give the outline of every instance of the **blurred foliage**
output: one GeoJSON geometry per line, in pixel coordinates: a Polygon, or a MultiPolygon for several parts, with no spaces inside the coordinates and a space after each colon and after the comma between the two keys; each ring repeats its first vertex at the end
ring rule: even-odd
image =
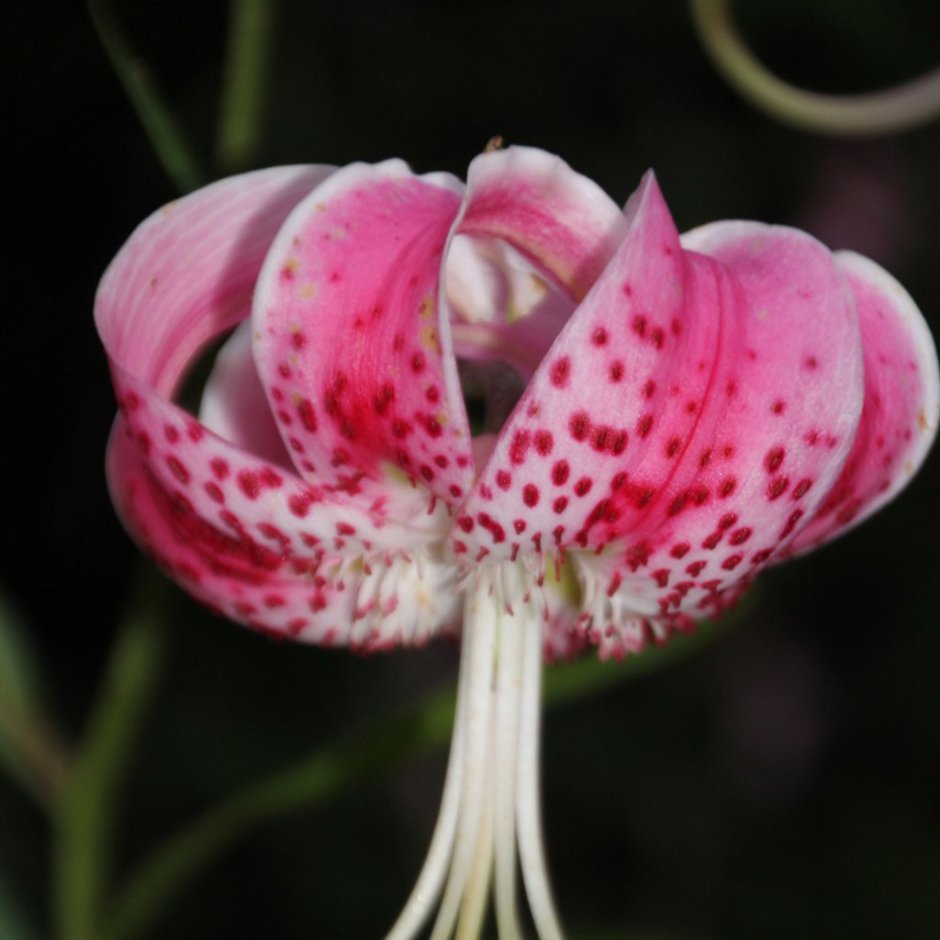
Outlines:
{"type": "Polygon", "coordinates": [[[14,611],[5,597],[0,593],[0,767],[40,798],[48,795],[43,791],[49,782],[42,778],[30,756],[36,758],[36,743],[30,732],[33,718],[40,711],[38,669],[21,617],[14,611]]]}
{"type": "MultiPolygon", "coordinates": [[[[644,681],[620,684],[547,714],[543,768],[547,843],[562,914],[574,937],[761,940],[940,936],[940,739],[940,629],[940,458],[935,454],[900,503],[817,555],[765,577],[760,601],[717,643],[644,681]]],[[[940,208],[940,125],[862,145],[796,133],[749,109],[716,76],[698,47],[683,3],[654,1],[451,3],[282,0],[277,6],[259,165],[405,157],[418,169],[461,172],[492,135],[554,150],[623,201],[647,166],[654,165],[681,228],[722,217],[751,217],[804,226],[836,247],[855,247],[888,265],[908,287],[940,334],[940,266],[936,262],[940,208]]],[[[175,193],[122,91],[81,4],[17,5],[2,41],[15,87],[4,104],[12,159],[4,370],[3,578],[49,676],[44,690],[63,729],[77,740],[96,697],[137,556],[112,515],[101,468],[114,399],[89,315],[96,279],[133,226],[175,193]]],[[[118,816],[118,881],[180,825],[238,789],[454,682],[455,650],[446,644],[367,659],[262,640],[180,599],[168,617],[164,674],[130,764],[118,816]]],[[[169,911],[154,937],[376,937],[391,922],[417,873],[437,807],[443,767],[442,750],[361,785],[329,805],[254,829],[169,911]]],[[[932,1],[751,0],[739,6],[743,34],[770,66],[799,85],[834,92],[862,90],[912,77],[940,59],[932,1]]],[[[204,166],[215,152],[228,28],[226,4],[195,0],[137,4],[114,0],[113,12],[204,166]]],[[[49,848],[45,821],[33,802],[6,776],[0,779],[0,937],[48,935],[49,848]]]]}
{"type": "Polygon", "coordinates": [[[25,919],[19,911],[19,906],[4,882],[0,881],[0,935],[7,940],[36,940],[38,935],[28,926],[25,919]]]}

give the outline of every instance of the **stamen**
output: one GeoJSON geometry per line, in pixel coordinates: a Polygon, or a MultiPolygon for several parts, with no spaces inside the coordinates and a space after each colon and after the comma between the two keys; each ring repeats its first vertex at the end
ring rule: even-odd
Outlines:
{"type": "Polygon", "coordinates": [[[465,743],[464,736],[469,685],[470,655],[461,655],[454,726],[440,809],[427,855],[416,882],[401,914],[387,935],[386,940],[411,940],[428,918],[432,906],[440,895],[452,854],[459,818],[465,743]]]}
{"type": "MultiPolygon", "coordinates": [[[[522,686],[522,665],[528,636],[509,606],[508,598],[513,588],[503,584],[509,616],[501,621],[498,640],[498,665],[494,735],[496,756],[493,775],[495,787],[495,908],[498,937],[516,937],[521,935],[516,903],[516,813],[520,709],[522,686]]],[[[529,606],[525,599],[520,609],[529,606]]]]}
{"type": "Polygon", "coordinates": [[[484,813],[484,804],[487,787],[487,766],[489,753],[491,689],[493,677],[496,627],[500,602],[492,593],[492,579],[481,575],[479,587],[467,593],[464,620],[464,641],[467,647],[462,654],[471,660],[465,681],[467,685],[467,707],[463,716],[465,747],[458,826],[450,872],[431,940],[446,940],[450,935],[462,900],[479,839],[479,825],[484,813]]]}
{"type": "Polygon", "coordinates": [[[562,934],[551,896],[541,836],[538,767],[541,658],[545,600],[537,586],[537,567],[519,562],[485,566],[469,575],[465,587],[464,640],[453,741],[441,811],[427,858],[409,901],[386,940],[411,940],[422,925],[449,870],[431,940],[476,940],[484,923],[492,875],[498,936],[503,940],[516,940],[523,936],[516,897],[517,849],[538,935],[543,940],[561,940],[562,934]]]}
{"type": "Polygon", "coordinates": [[[537,934],[543,940],[562,940],[563,934],[552,896],[546,864],[541,823],[539,752],[541,704],[542,638],[541,624],[536,616],[528,616],[524,625],[526,637],[521,677],[522,693],[520,705],[518,766],[517,771],[517,814],[519,851],[524,883],[537,934]]]}
{"type": "Polygon", "coordinates": [[[486,794],[483,804],[483,815],[480,822],[473,866],[460,908],[460,913],[456,934],[456,940],[478,940],[486,913],[488,890],[493,867],[494,817],[493,799],[494,791],[494,775],[488,772],[485,782],[486,794]]]}

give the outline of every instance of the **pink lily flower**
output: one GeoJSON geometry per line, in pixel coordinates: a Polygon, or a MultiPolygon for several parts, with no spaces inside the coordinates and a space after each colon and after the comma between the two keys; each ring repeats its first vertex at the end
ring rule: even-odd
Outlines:
{"type": "Polygon", "coordinates": [[[801,231],[749,222],[721,221],[679,236],[651,172],[622,211],[596,186],[544,151],[512,147],[474,159],[465,185],[448,174],[415,175],[399,160],[371,166],[278,168],[225,179],[164,208],[140,225],[104,275],[97,298],[96,321],[109,357],[121,410],[107,452],[112,499],[131,533],[188,592],[235,620],[276,635],[369,651],[450,634],[463,637],[457,716],[439,820],[418,884],[388,938],[412,938],[441,898],[433,938],[478,936],[492,882],[499,936],[520,936],[515,882],[517,854],[533,919],[541,938],[562,937],[548,882],[539,822],[538,735],[541,662],[597,645],[602,656],[620,657],[726,607],[762,569],[842,534],[893,497],[924,460],[940,416],[936,349],[914,301],[888,273],[858,254],[832,252],[801,231]],[[232,329],[205,388],[198,419],[172,401],[185,374],[208,342],[232,329]],[[472,433],[464,394],[483,425],[472,433]]]}

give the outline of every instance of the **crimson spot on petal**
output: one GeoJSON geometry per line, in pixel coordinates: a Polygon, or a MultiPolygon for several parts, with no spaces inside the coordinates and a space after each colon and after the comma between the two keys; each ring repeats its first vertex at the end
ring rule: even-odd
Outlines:
{"type": "Polygon", "coordinates": [[[549,456],[553,447],[554,439],[551,431],[544,429],[536,432],[534,437],[534,441],[537,452],[542,456],[549,456]]]}
{"type": "Polygon", "coordinates": [[[770,473],[775,473],[782,464],[785,456],[785,450],[781,447],[776,447],[767,452],[764,463],[766,470],[770,473]]]}
{"type": "Polygon", "coordinates": [[[510,460],[515,465],[519,465],[523,463],[530,445],[530,434],[528,430],[523,429],[518,431],[514,434],[510,449],[510,460]]]}
{"type": "Polygon", "coordinates": [[[557,486],[562,486],[568,479],[570,472],[569,463],[563,459],[556,462],[552,469],[552,481],[557,486]]]}
{"type": "Polygon", "coordinates": [[[563,356],[555,361],[552,365],[550,371],[550,379],[553,385],[558,388],[563,388],[567,387],[570,375],[571,365],[570,360],[567,356],[563,356]]]}
{"type": "Polygon", "coordinates": [[[569,421],[569,430],[573,438],[578,441],[585,440],[590,430],[590,419],[586,412],[580,411],[573,414],[569,421]]]}

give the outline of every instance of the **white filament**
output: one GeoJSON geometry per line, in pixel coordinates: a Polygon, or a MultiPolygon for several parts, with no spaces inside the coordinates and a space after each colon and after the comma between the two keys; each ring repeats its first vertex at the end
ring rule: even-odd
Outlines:
{"type": "MultiPolygon", "coordinates": [[[[518,620],[524,618],[530,604],[516,602],[520,615],[503,617],[499,634],[499,668],[496,683],[496,701],[494,737],[496,756],[494,772],[495,806],[495,908],[498,936],[510,938],[522,936],[516,904],[516,811],[520,707],[523,682],[522,665],[528,637],[518,620]]],[[[504,591],[511,596],[515,593],[504,585],[504,591]]]]}
{"type": "Polygon", "coordinates": [[[484,814],[484,804],[487,791],[487,772],[489,755],[491,688],[494,667],[496,622],[493,592],[485,586],[485,579],[480,578],[475,589],[468,590],[464,618],[464,642],[467,647],[462,654],[470,658],[469,671],[465,681],[467,685],[467,708],[463,718],[465,751],[461,785],[461,800],[457,832],[448,880],[431,940],[446,940],[452,932],[478,845],[480,821],[484,814]]]}
{"type": "Polygon", "coordinates": [[[470,657],[464,654],[461,659],[458,683],[458,691],[454,726],[440,809],[427,855],[414,887],[402,912],[385,940],[406,940],[413,937],[427,919],[432,906],[438,899],[452,853],[460,808],[463,762],[465,717],[469,685],[470,657]]]}
{"type": "Polygon", "coordinates": [[[522,666],[522,696],[519,727],[520,741],[517,787],[517,815],[519,850],[524,882],[537,933],[541,940],[562,940],[563,934],[552,896],[547,872],[541,825],[539,761],[541,670],[541,625],[535,617],[529,616],[525,625],[526,635],[525,657],[522,666]]]}
{"type": "Polygon", "coordinates": [[[523,937],[516,897],[516,846],[537,935],[544,940],[561,940],[562,934],[550,891],[541,833],[538,765],[542,630],[542,607],[531,572],[521,564],[506,563],[482,569],[471,577],[465,593],[462,655],[453,741],[440,812],[427,857],[410,898],[386,940],[413,940],[444,888],[430,940],[474,940],[480,936],[485,921],[491,882],[498,936],[503,940],[519,940],[523,937]]]}

